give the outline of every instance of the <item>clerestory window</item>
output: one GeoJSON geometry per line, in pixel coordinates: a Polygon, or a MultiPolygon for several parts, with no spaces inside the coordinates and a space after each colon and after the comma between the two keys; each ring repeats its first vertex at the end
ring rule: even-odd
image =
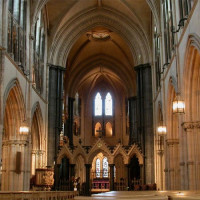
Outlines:
{"type": "Polygon", "coordinates": [[[7,47],[8,53],[12,56],[15,62],[16,62],[23,72],[26,70],[26,22],[27,18],[26,15],[27,4],[25,0],[9,0],[8,13],[8,28],[7,47]]]}

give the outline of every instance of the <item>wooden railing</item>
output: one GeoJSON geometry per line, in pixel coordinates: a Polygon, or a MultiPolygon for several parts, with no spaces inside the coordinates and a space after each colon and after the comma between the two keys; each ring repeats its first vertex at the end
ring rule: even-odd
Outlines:
{"type": "Polygon", "coordinates": [[[26,191],[22,192],[0,192],[0,200],[70,200],[74,199],[74,197],[78,195],[78,192],[76,191],[26,191]]]}

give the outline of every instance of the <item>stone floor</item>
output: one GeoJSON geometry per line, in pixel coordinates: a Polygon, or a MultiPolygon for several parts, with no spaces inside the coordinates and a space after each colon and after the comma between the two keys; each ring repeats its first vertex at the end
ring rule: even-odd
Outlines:
{"type": "Polygon", "coordinates": [[[79,196],[75,197],[75,200],[119,200],[146,200],[144,199],[151,200],[191,200],[196,199],[200,200],[200,191],[113,191],[109,192],[102,193],[96,194],[94,194],[90,197],[79,196]]]}

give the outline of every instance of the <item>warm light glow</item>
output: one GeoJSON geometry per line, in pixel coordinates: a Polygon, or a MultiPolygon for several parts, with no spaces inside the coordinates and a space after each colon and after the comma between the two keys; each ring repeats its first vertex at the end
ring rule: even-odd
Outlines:
{"type": "Polygon", "coordinates": [[[180,196],[184,196],[184,193],[182,192],[178,192],[177,195],[180,196]]]}
{"type": "Polygon", "coordinates": [[[26,126],[21,126],[20,129],[20,133],[26,133],[26,135],[29,131],[29,128],[26,126]]]}
{"type": "Polygon", "coordinates": [[[165,135],[167,131],[166,130],[166,126],[160,126],[157,128],[158,134],[163,135],[165,135]]]}
{"type": "Polygon", "coordinates": [[[177,96],[176,98],[173,102],[173,113],[181,113],[179,114],[184,113],[185,113],[185,102],[181,100],[180,99],[179,101],[177,96]]]}

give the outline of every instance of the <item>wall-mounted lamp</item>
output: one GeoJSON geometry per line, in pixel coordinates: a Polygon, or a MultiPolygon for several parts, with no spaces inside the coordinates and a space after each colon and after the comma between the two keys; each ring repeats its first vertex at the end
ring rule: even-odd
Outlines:
{"type": "Polygon", "coordinates": [[[174,113],[180,114],[184,114],[185,112],[185,103],[182,99],[181,101],[180,94],[177,94],[173,102],[173,113],[176,114],[174,113]]]}
{"type": "Polygon", "coordinates": [[[24,71],[24,75],[26,76],[26,80],[25,93],[25,106],[24,119],[21,125],[19,130],[20,134],[28,134],[29,130],[29,129],[26,119],[26,101],[27,87],[27,76],[30,74],[28,70],[26,71],[24,71]]]}
{"type": "Polygon", "coordinates": [[[157,127],[157,131],[159,135],[166,135],[167,131],[166,126],[165,125],[161,125],[157,127]]]}
{"type": "Polygon", "coordinates": [[[165,63],[162,68],[162,72],[161,70],[160,74],[163,74],[166,67],[169,67],[167,66],[171,63],[165,63]]]}
{"type": "Polygon", "coordinates": [[[179,30],[183,27],[184,27],[184,21],[185,21],[189,18],[185,17],[181,19],[180,20],[178,25],[178,29],[176,31],[174,26],[173,26],[171,31],[172,33],[176,33],[180,31],[179,30]]]}

